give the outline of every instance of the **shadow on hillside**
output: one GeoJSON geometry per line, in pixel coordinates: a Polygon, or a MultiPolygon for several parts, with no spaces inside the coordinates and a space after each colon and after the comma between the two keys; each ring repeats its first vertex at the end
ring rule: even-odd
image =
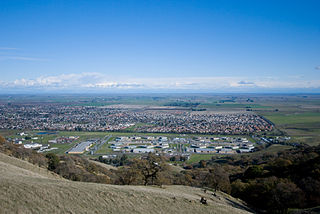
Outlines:
{"type": "Polygon", "coordinates": [[[253,210],[245,206],[240,203],[238,203],[227,198],[225,198],[229,205],[231,205],[231,206],[236,208],[245,210],[249,212],[255,213],[253,210]]]}

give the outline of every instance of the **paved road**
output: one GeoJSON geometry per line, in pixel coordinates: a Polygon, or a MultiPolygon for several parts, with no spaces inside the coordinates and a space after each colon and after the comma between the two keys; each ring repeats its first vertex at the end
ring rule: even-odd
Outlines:
{"type": "Polygon", "coordinates": [[[107,142],[108,142],[108,140],[113,136],[111,135],[107,135],[101,140],[97,141],[97,142],[93,148],[91,150],[92,153],[95,154],[96,154],[96,153],[101,147],[102,146],[107,142]]]}

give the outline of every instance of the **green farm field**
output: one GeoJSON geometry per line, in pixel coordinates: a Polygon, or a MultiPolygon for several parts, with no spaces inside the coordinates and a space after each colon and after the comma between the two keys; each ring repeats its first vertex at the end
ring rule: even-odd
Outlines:
{"type": "Polygon", "coordinates": [[[271,121],[275,124],[276,128],[282,131],[287,135],[292,137],[292,142],[297,142],[306,143],[310,145],[318,145],[320,142],[320,114],[319,109],[313,109],[297,107],[289,106],[291,107],[284,107],[282,111],[280,106],[279,111],[272,111],[274,112],[266,111],[259,111],[258,113],[271,121]]]}
{"type": "Polygon", "coordinates": [[[187,161],[187,163],[192,164],[192,163],[196,163],[202,160],[209,160],[214,156],[218,156],[218,154],[193,154],[189,157],[191,158],[187,161]]]}
{"type": "Polygon", "coordinates": [[[313,125],[317,125],[313,123],[320,123],[320,112],[302,112],[286,113],[282,113],[275,112],[270,114],[266,113],[264,114],[266,118],[270,120],[274,123],[278,125],[286,125],[299,124],[303,124],[308,127],[308,126],[313,125]]]}

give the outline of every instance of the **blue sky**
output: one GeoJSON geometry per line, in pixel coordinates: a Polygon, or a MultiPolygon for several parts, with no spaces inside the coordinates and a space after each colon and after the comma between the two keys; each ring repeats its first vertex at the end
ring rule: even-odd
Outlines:
{"type": "Polygon", "coordinates": [[[195,0],[168,1],[162,0],[145,1],[99,0],[52,1],[40,0],[25,1],[11,0],[0,0],[0,88],[2,92],[47,91],[131,91],[174,91],[179,90],[217,92],[320,92],[320,2],[316,0],[296,1],[259,1],[217,0],[213,1],[195,0]]]}

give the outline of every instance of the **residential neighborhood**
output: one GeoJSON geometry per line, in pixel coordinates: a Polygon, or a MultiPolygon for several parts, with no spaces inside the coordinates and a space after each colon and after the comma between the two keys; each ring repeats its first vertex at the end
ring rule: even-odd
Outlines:
{"type": "Polygon", "coordinates": [[[180,110],[175,108],[162,110],[142,109],[123,109],[87,106],[72,106],[55,104],[25,105],[12,105],[0,104],[0,129],[35,130],[68,131],[113,131],[163,133],[188,133],[211,134],[244,135],[266,132],[273,130],[273,124],[261,116],[250,112],[232,112],[220,113],[207,111],[205,112],[199,112],[187,110],[180,110]]]}

